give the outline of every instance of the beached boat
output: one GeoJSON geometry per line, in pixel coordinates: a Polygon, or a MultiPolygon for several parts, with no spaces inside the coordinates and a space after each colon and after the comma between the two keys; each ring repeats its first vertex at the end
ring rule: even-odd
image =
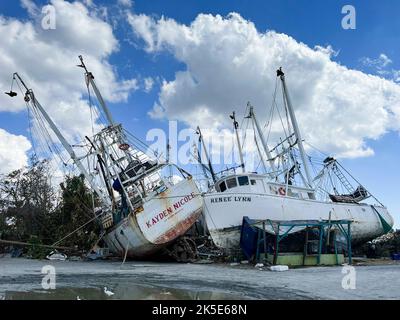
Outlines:
{"type": "MultiPolygon", "coordinates": [[[[193,180],[191,175],[179,167],[158,158],[152,159],[148,154],[147,146],[115,122],[96,85],[93,74],[87,70],[81,56],[79,66],[85,70],[85,78],[88,89],[94,92],[99,104],[97,112],[101,112],[107,123],[97,133],[90,137],[86,136],[84,142],[72,144],[68,142],[55,123],[38,101],[32,89],[28,88],[17,73],[13,77],[14,81],[18,81],[26,90],[25,99],[36,122],[43,130],[38,131],[46,132],[49,127],[54,134],[47,134],[44,139],[52,140],[53,136],[57,137],[58,141],[48,141],[49,147],[58,152],[62,146],[68,154],[73,163],[85,177],[88,184],[95,195],[97,204],[93,213],[102,226],[101,238],[105,241],[111,252],[127,257],[143,257],[151,255],[177,240],[188,231],[200,216],[202,211],[202,199],[196,184],[193,180]]],[[[11,97],[18,95],[12,91],[8,93],[11,97]]]]}
{"type": "MultiPolygon", "coordinates": [[[[214,183],[208,192],[204,196],[204,214],[208,229],[216,245],[229,250],[238,248],[243,215],[252,219],[262,221],[271,220],[282,221],[305,220],[351,220],[352,243],[371,240],[390,231],[394,222],[386,207],[375,198],[360,184],[354,188],[348,173],[337,160],[331,157],[327,157],[320,163],[322,167],[316,176],[312,178],[309,163],[309,158],[305,153],[303,142],[285,82],[285,75],[280,68],[277,72],[277,83],[281,85],[284,111],[288,117],[281,123],[288,123],[286,130],[286,135],[275,148],[269,148],[254,112],[254,108],[248,104],[249,113],[247,117],[252,124],[261,146],[256,142],[261,164],[264,168],[264,173],[247,172],[243,161],[242,150],[242,143],[236,134],[241,162],[234,170],[225,170],[221,175],[215,174],[208,160],[208,171],[212,174],[214,183]],[[368,203],[367,198],[376,200],[374,204],[368,203]],[[241,173],[235,172],[241,168],[241,173]]],[[[234,128],[237,132],[238,124],[233,113],[234,128]]],[[[267,231],[273,233],[272,227],[267,224],[267,231]]],[[[293,228],[290,232],[297,232],[300,228],[293,228]]]]}

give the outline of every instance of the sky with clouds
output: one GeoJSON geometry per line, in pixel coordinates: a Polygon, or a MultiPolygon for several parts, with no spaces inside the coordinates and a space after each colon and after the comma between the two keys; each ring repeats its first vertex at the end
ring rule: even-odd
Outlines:
{"type": "MultiPolygon", "coordinates": [[[[291,96],[305,141],[323,151],[340,158],[343,164],[392,211],[395,217],[400,221],[400,205],[397,199],[396,185],[400,177],[398,169],[400,150],[400,62],[398,58],[400,22],[396,15],[400,9],[400,5],[392,1],[350,1],[356,10],[356,30],[346,30],[341,27],[342,7],[349,2],[308,0],[306,4],[291,0],[253,1],[177,1],[84,0],[80,1],[52,0],[0,1],[0,86],[2,91],[10,91],[11,74],[17,70],[27,81],[55,121],[70,140],[91,133],[91,115],[82,73],[76,66],[78,55],[83,55],[116,119],[142,140],[151,128],[168,129],[168,120],[178,120],[178,128],[207,128],[210,136],[225,132],[232,127],[228,116],[234,109],[242,117],[248,100],[252,102],[261,121],[267,119],[276,80],[275,70],[280,66],[284,68],[291,96]],[[56,30],[45,30],[41,27],[42,7],[50,3],[54,6],[56,14],[56,30]]],[[[20,99],[11,100],[5,95],[0,95],[0,174],[24,166],[32,149],[29,137],[26,107],[20,99]]],[[[279,132],[272,129],[272,136],[279,137],[279,132]]]]}

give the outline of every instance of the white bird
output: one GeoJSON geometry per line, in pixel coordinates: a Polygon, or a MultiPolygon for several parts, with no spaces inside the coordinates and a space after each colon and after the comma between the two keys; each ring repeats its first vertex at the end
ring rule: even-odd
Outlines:
{"type": "Polygon", "coordinates": [[[77,300],[83,300],[78,296],[77,296],[77,300]]]}
{"type": "Polygon", "coordinates": [[[109,296],[111,296],[115,294],[111,291],[106,288],[108,287],[104,287],[104,293],[109,296]]]}

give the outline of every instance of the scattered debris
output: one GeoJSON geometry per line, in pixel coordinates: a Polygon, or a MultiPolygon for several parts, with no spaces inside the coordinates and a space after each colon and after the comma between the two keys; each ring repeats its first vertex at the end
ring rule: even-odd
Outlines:
{"type": "Polygon", "coordinates": [[[197,246],[197,250],[199,258],[202,259],[211,260],[211,259],[215,260],[219,260],[224,257],[224,253],[223,250],[215,245],[210,237],[199,237],[196,239],[196,243],[200,243],[201,244],[197,246]]]}
{"type": "Polygon", "coordinates": [[[97,246],[96,245],[86,256],[86,258],[91,259],[89,260],[105,259],[108,257],[109,257],[110,253],[108,248],[101,248],[97,246]]]}
{"type": "Polygon", "coordinates": [[[78,256],[72,256],[67,259],[70,261],[82,261],[82,258],[78,256]]]}
{"type": "Polygon", "coordinates": [[[173,244],[170,248],[166,249],[169,255],[173,258],[178,262],[192,262],[198,259],[199,258],[196,244],[194,240],[189,237],[185,236],[183,236],[173,243],[173,244]]]}
{"type": "Polygon", "coordinates": [[[400,260],[400,253],[393,253],[392,256],[392,260],[400,260]]]}
{"type": "Polygon", "coordinates": [[[288,271],[289,269],[290,268],[286,265],[273,265],[275,266],[271,266],[268,268],[272,271],[279,271],[277,272],[288,271]]]}
{"type": "Polygon", "coordinates": [[[22,256],[23,252],[22,248],[14,248],[11,252],[11,257],[13,258],[17,258],[21,256],[22,256]]]}
{"type": "Polygon", "coordinates": [[[239,263],[235,262],[231,263],[230,262],[230,266],[236,266],[241,265],[239,263]]]}
{"type": "Polygon", "coordinates": [[[211,264],[215,262],[212,260],[206,259],[208,260],[201,260],[203,259],[196,261],[193,263],[198,264],[211,264]]]}
{"type": "Polygon", "coordinates": [[[50,254],[45,257],[49,260],[54,260],[65,261],[67,259],[67,255],[60,253],[56,250],[55,250],[51,252],[50,253],[50,254]]]}
{"type": "Polygon", "coordinates": [[[239,263],[243,264],[247,264],[250,262],[247,260],[243,260],[239,263]]]}

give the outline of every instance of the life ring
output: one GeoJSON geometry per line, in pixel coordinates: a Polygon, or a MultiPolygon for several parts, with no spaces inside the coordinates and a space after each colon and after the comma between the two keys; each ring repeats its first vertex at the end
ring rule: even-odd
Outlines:
{"type": "Polygon", "coordinates": [[[125,151],[129,149],[130,147],[130,145],[126,143],[121,144],[119,145],[119,149],[125,151]]]}
{"type": "Polygon", "coordinates": [[[283,196],[283,195],[287,195],[286,194],[285,188],[281,187],[278,189],[278,193],[283,196]]]}

